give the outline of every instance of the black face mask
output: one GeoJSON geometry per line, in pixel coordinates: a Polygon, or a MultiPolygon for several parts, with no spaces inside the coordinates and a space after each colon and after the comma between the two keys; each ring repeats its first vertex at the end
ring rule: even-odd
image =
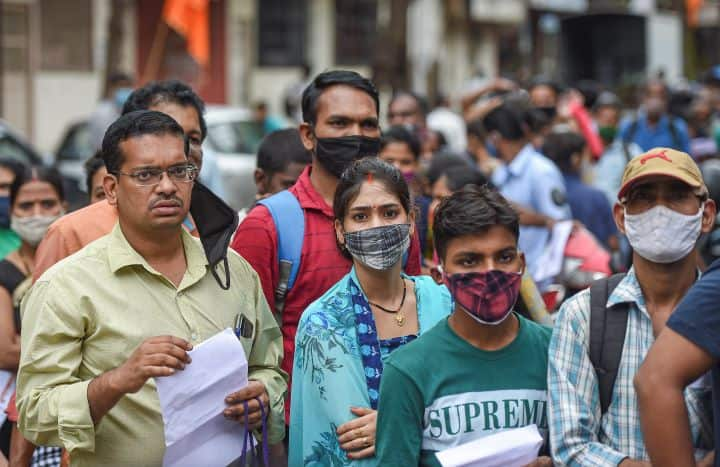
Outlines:
{"type": "Polygon", "coordinates": [[[318,138],[316,135],[316,144],[315,153],[318,160],[323,167],[330,173],[339,179],[345,170],[355,161],[367,157],[377,157],[380,147],[380,139],[357,135],[331,138],[318,138]]]}
{"type": "Polygon", "coordinates": [[[555,107],[553,106],[549,106],[545,107],[536,107],[536,109],[542,112],[550,121],[554,120],[557,115],[557,111],[555,107]]]}
{"type": "Polygon", "coordinates": [[[190,213],[192,216],[199,234],[202,245],[213,275],[222,289],[227,290],[230,284],[230,276],[227,257],[227,251],[233,234],[238,224],[238,216],[235,211],[209,189],[196,180],[192,189],[190,213]],[[217,272],[217,267],[222,261],[225,271],[225,279],[223,283],[217,272]]]}

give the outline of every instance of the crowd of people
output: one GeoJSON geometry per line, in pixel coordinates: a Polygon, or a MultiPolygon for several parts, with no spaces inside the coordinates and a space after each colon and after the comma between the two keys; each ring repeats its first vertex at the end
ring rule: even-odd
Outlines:
{"type": "Polygon", "coordinates": [[[249,383],[224,397],[224,419],[253,431],[260,445],[248,454],[263,465],[439,466],[436,453],[506,430],[535,425],[544,441],[532,466],[719,466],[720,412],[720,321],[717,317],[720,265],[715,259],[716,197],[720,192],[703,169],[720,148],[720,67],[694,86],[675,90],[659,79],[648,80],[638,94],[638,111],[629,113],[620,97],[590,82],[568,89],[541,77],[524,86],[499,78],[467,91],[456,113],[443,97],[432,110],[422,96],[398,90],[384,108],[373,82],[354,72],[333,69],[309,79],[293,112],[302,123],[268,132],[257,153],[257,202],[237,214],[205,184],[202,143],[206,136],[203,100],[187,85],[177,81],[152,82],[123,95],[122,110],[104,131],[100,150],[86,163],[88,206],[67,214],[62,178],[54,168],[25,166],[0,156],[0,370],[13,373],[0,398],[13,391],[0,432],[0,466],[162,466],[165,447],[163,418],[155,382],[192,366],[192,348],[227,328],[233,329],[247,357],[249,383]],[[540,273],[557,225],[565,221],[590,232],[607,255],[609,273],[553,308],[543,298],[555,285],[540,273]]]}

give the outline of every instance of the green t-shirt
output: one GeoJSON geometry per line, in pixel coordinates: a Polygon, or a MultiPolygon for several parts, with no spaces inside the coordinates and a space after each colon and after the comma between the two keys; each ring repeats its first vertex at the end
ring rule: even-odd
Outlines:
{"type": "Polygon", "coordinates": [[[548,348],[552,330],[516,315],[519,321],[518,335],[508,346],[496,351],[484,351],[475,347],[457,335],[450,327],[446,318],[419,338],[394,352],[385,364],[380,393],[377,429],[377,448],[378,466],[440,466],[434,453],[464,443],[504,430],[535,424],[547,440],[546,392],[548,348]]]}
{"type": "Polygon", "coordinates": [[[13,230],[4,228],[0,228],[0,259],[4,258],[11,252],[19,248],[21,244],[21,240],[18,236],[13,230]]]}

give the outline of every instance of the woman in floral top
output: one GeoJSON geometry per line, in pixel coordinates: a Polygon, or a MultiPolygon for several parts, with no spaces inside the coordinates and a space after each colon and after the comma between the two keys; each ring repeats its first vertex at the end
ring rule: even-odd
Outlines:
{"type": "Polygon", "coordinates": [[[375,466],[375,428],[379,389],[384,360],[392,351],[430,329],[452,309],[450,296],[444,286],[439,286],[428,276],[408,277],[401,272],[414,226],[414,216],[407,185],[397,169],[375,158],[368,158],[357,162],[343,174],[335,195],[334,204],[336,234],[339,248],[353,260],[353,270],[304,311],[298,327],[293,373],[289,465],[375,466]]]}

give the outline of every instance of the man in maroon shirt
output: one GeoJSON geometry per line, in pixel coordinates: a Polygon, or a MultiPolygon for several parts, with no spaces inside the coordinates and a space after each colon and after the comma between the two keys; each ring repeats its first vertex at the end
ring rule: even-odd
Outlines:
{"type": "MultiPolygon", "coordinates": [[[[303,122],[299,128],[303,144],[312,154],[312,165],[305,170],[289,192],[297,198],[303,211],[305,222],[300,264],[294,285],[286,296],[281,315],[284,346],[282,369],[291,374],[293,362],[296,328],[302,312],[349,271],[353,263],[341,254],[336,244],[332,203],[335,190],[343,170],[355,160],[366,156],[378,156],[380,131],[378,120],[379,104],[378,93],[371,81],[352,71],[329,71],[318,75],[304,91],[302,99],[303,122]]],[[[278,233],[271,214],[265,206],[259,205],[250,211],[239,227],[231,246],[254,267],[260,278],[265,296],[271,308],[276,311],[275,291],[279,280],[278,233]]],[[[420,253],[417,232],[412,240],[405,269],[408,275],[420,275],[420,253]]],[[[287,395],[286,418],[289,414],[290,401],[287,395]]]]}

